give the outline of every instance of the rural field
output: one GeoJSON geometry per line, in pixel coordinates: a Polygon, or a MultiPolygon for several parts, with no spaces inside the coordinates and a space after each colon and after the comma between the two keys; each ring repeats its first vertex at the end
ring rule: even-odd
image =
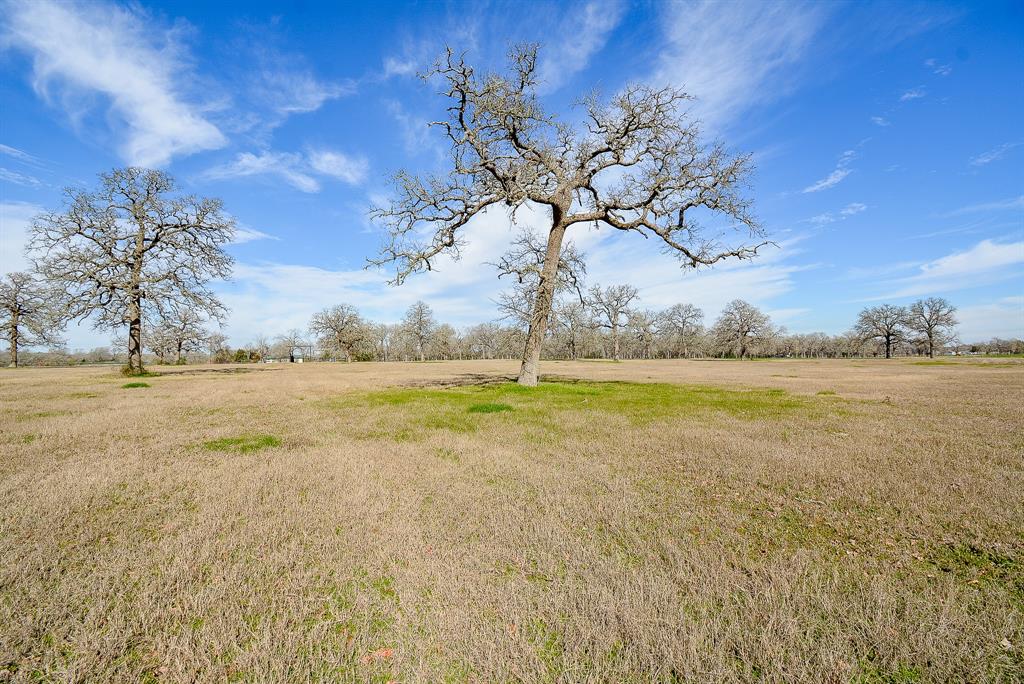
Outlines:
{"type": "Polygon", "coordinates": [[[315,681],[368,682],[1014,682],[1024,674],[1024,362],[1018,359],[908,360],[544,362],[536,390],[513,385],[516,362],[365,363],[178,367],[128,382],[112,368],[21,369],[0,374],[0,681],[121,682],[315,681]]]}

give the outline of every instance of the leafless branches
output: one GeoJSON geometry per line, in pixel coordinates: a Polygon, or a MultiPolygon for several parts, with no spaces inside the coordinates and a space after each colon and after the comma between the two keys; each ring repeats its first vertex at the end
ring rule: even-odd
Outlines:
{"type": "Polygon", "coordinates": [[[542,110],[535,92],[536,45],[513,47],[506,74],[479,74],[450,48],[427,77],[441,83],[448,103],[446,119],[435,122],[449,143],[451,164],[447,175],[421,177],[402,171],[395,175],[395,201],[372,212],[388,231],[376,265],[394,263],[396,285],[415,272],[432,269],[432,259],[445,252],[458,258],[463,229],[473,217],[495,205],[512,211],[529,201],[549,208],[551,224],[545,243],[527,246],[540,255],[520,382],[535,385],[540,344],[549,321],[556,281],[566,261],[561,248],[567,228],[582,223],[655,237],[687,267],[710,265],[727,258],[751,259],[766,242],[745,193],[751,168],[750,157],[730,155],[721,144],[704,145],[697,124],[687,119],[683,106],[691,98],[679,90],[638,85],[629,87],[605,105],[596,95],[581,100],[587,123],[574,128],[542,110]]]}
{"type": "Polygon", "coordinates": [[[65,190],[66,206],[62,212],[49,212],[36,217],[31,228],[29,252],[38,271],[64,293],[69,317],[81,319],[93,314],[97,326],[114,329],[129,326],[129,371],[141,373],[142,323],[144,315],[164,316],[173,308],[201,311],[217,319],[225,312],[207,285],[211,279],[229,277],[232,259],[222,250],[234,234],[234,220],[223,212],[221,200],[171,194],[177,189],[174,180],[165,172],[131,167],[100,175],[100,188],[94,192],[77,189],[65,190]]]}

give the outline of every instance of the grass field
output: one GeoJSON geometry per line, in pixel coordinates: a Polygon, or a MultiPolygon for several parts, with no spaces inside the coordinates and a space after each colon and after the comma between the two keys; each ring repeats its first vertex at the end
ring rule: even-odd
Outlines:
{"type": "Polygon", "coordinates": [[[0,371],[0,681],[150,682],[293,681],[388,682],[1015,682],[1024,679],[1024,362],[1013,358],[939,361],[677,361],[544,363],[545,384],[533,392],[505,382],[515,363],[327,364],[175,368],[127,385],[111,368],[0,371]]]}

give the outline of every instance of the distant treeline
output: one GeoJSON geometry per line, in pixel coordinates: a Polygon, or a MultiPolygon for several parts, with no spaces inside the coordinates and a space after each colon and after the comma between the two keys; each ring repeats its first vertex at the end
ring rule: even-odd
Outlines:
{"type": "MultiPolygon", "coordinates": [[[[690,305],[677,305],[662,311],[624,309],[614,330],[607,314],[600,314],[585,297],[581,305],[558,308],[543,350],[545,359],[614,359],[617,339],[620,359],[777,357],[782,358],[844,358],[885,356],[885,337],[871,335],[865,324],[885,311],[882,307],[864,310],[853,330],[836,336],[823,333],[791,333],[773,324],[769,316],[742,300],[733,301],[710,327],[703,326],[703,312],[690,305]]],[[[205,331],[196,320],[174,330],[160,329],[151,336],[147,357],[155,363],[243,363],[273,361],[390,361],[518,358],[525,343],[526,327],[514,322],[488,322],[460,329],[437,321],[429,305],[419,302],[411,307],[402,321],[393,325],[365,320],[353,306],[337,305],[314,315],[308,330],[292,330],[274,337],[260,336],[243,346],[232,349],[223,334],[205,331]]],[[[86,351],[57,348],[42,352],[22,352],[21,364],[38,366],[125,363],[126,356],[105,346],[86,351]]],[[[949,331],[942,331],[937,354],[1024,354],[1024,340],[995,338],[989,341],[966,344],[958,342],[949,331]]],[[[913,330],[909,307],[900,310],[906,315],[894,331],[890,352],[895,356],[926,356],[930,348],[925,333],[913,330]]]]}

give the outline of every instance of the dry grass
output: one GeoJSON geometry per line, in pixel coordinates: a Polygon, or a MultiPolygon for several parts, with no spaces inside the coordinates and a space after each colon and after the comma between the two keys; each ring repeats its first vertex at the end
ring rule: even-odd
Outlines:
{"type": "Polygon", "coordinates": [[[844,361],[547,363],[543,371],[560,380],[532,392],[492,382],[515,372],[511,362],[262,366],[224,374],[205,368],[174,369],[131,392],[111,369],[6,371],[0,378],[0,681],[703,682],[714,681],[819,682],[1020,681],[1024,666],[1024,428],[1020,403],[1024,363],[1002,360],[918,365],[907,361],[844,361]]]}

